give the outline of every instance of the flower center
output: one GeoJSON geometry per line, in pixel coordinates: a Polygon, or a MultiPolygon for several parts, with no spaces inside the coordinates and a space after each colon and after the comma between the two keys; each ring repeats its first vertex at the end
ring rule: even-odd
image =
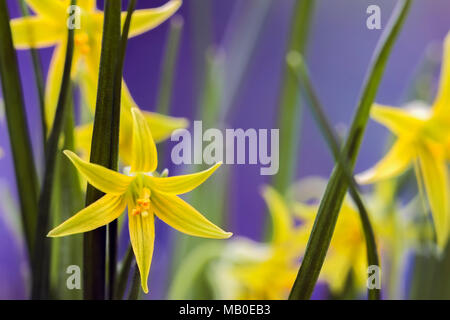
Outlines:
{"type": "Polygon", "coordinates": [[[85,55],[89,53],[90,51],[89,38],[88,34],[83,32],[83,33],[76,34],[74,40],[75,44],[82,54],[85,55]]]}
{"type": "Polygon", "coordinates": [[[150,209],[150,201],[151,191],[147,188],[143,188],[139,198],[136,201],[136,205],[134,209],[132,211],[132,215],[135,216],[140,215],[144,218],[146,218],[149,214],[148,210],[150,209]]]}

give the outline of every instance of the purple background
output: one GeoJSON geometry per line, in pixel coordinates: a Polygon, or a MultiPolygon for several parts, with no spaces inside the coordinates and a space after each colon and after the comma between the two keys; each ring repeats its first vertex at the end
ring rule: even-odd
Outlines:
{"type": "MultiPolygon", "coordinates": [[[[390,0],[378,1],[318,0],[310,36],[307,59],[315,86],[329,117],[335,125],[346,126],[350,123],[369,62],[381,31],[366,29],[366,7],[376,3],[381,7],[384,27],[395,3],[390,0]]],[[[261,29],[253,52],[232,107],[235,111],[227,124],[233,128],[275,128],[284,52],[294,0],[272,1],[271,7],[261,29]]],[[[391,57],[377,99],[381,103],[399,105],[404,102],[415,73],[423,60],[427,46],[435,42],[440,43],[450,28],[450,2],[446,0],[416,1],[391,57]]],[[[168,27],[166,23],[160,27],[139,37],[130,40],[126,61],[124,76],[133,96],[141,108],[154,110],[158,89],[159,74],[168,27]]],[[[259,194],[259,186],[269,181],[259,175],[259,166],[234,166],[231,171],[233,183],[230,196],[230,225],[228,229],[238,235],[261,239],[266,208],[259,194]]],[[[186,0],[179,12],[185,19],[176,77],[171,115],[193,118],[199,101],[196,94],[200,89],[195,83],[204,70],[195,61],[202,61],[206,48],[195,46],[193,38],[194,3],[201,4],[201,0],[186,0]]],[[[13,299],[26,297],[23,277],[26,258],[22,247],[5,223],[0,218],[0,299],[13,299]]],[[[299,156],[298,177],[317,175],[328,177],[334,165],[309,113],[305,111],[299,156]]],[[[37,159],[41,157],[40,148],[40,132],[37,99],[29,52],[23,51],[18,53],[30,128],[37,159]]],[[[245,2],[248,11],[259,5],[260,0],[215,0],[211,2],[212,14],[212,46],[222,48],[227,55],[229,48],[222,46],[224,35],[234,9],[245,2]]],[[[364,140],[357,166],[357,171],[365,169],[379,159],[383,153],[387,130],[371,122],[364,140]]],[[[167,247],[168,237],[173,231],[159,223],[150,280],[153,288],[151,298],[163,298],[163,285],[158,279],[158,272],[167,268],[164,251],[167,247]]],[[[6,124],[0,123],[0,145],[4,150],[5,155],[0,161],[0,178],[16,197],[15,181],[6,124]]],[[[46,71],[53,49],[42,49],[41,54],[44,67],[46,71]]],[[[8,0],[11,17],[18,17],[17,0],[8,0]]],[[[160,5],[166,1],[139,1],[140,8],[160,5]]],[[[227,60],[226,70],[233,67],[233,61],[227,60]]]]}

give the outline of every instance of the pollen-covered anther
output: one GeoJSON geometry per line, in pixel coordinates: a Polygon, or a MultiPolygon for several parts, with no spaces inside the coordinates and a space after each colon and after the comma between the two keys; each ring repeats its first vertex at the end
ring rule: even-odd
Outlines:
{"type": "Polygon", "coordinates": [[[132,214],[135,216],[141,214],[144,218],[148,216],[149,215],[148,211],[150,208],[150,199],[151,191],[147,188],[143,188],[143,189],[140,195],[140,198],[136,200],[136,204],[137,204],[135,209],[133,209],[132,214]]]}
{"type": "Polygon", "coordinates": [[[87,54],[90,52],[89,37],[86,33],[81,33],[76,35],[74,40],[75,44],[78,48],[82,54],[87,54]]]}
{"type": "Polygon", "coordinates": [[[135,216],[139,215],[141,212],[142,211],[138,208],[134,208],[132,211],[132,215],[135,216]]]}

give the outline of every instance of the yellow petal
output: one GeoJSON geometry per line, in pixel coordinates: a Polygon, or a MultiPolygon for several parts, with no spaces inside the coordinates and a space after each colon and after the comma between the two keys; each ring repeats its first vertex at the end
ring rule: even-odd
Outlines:
{"type": "Polygon", "coordinates": [[[444,44],[444,51],[441,71],[440,86],[438,93],[437,98],[434,104],[434,111],[435,115],[439,117],[442,116],[449,120],[450,114],[450,32],[446,37],[444,44]]]}
{"type": "MultiPolygon", "coordinates": [[[[133,37],[155,28],[172,16],[179,8],[183,2],[180,0],[171,0],[164,5],[158,8],[147,9],[137,10],[133,15],[130,27],[130,37],[133,37]]],[[[126,13],[122,13],[122,24],[125,21],[126,13]]]]}
{"type": "Polygon", "coordinates": [[[157,143],[161,142],[169,138],[174,131],[178,129],[183,129],[188,127],[189,123],[187,119],[183,118],[178,118],[167,116],[161,114],[150,112],[143,111],[142,112],[148,123],[150,127],[154,141],[157,143]]]}
{"type": "Polygon", "coordinates": [[[448,218],[449,212],[449,202],[448,204],[449,191],[447,167],[442,152],[430,145],[427,145],[420,148],[418,153],[421,172],[431,210],[436,232],[438,246],[443,249],[447,243],[449,222],[448,218]]]}
{"type": "Polygon", "coordinates": [[[46,122],[49,128],[52,127],[59,97],[59,93],[61,85],[64,66],[65,60],[65,55],[66,47],[65,42],[56,47],[51,60],[46,83],[45,110],[46,122]]]}
{"type": "Polygon", "coordinates": [[[212,223],[186,202],[174,195],[164,194],[160,194],[152,190],[151,201],[157,217],[175,229],[186,234],[199,237],[218,239],[225,239],[231,237],[233,233],[226,232],[212,223]]]}
{"type": "Polygon", "coordinates": [[[75,138],[76,148],[77,152],[81,153],[82,160],[83,159],[88,159],[90,158],[90,154],[91,142],[93,131],[93,123],[83,125],[75,128],[75,138]]]}
{"type": "Polygon", "coordinates": [[[121,195],[126,192],[130,184],[134,179],[134,178],[119,173],[96,164],[89,163],[79,158],[77,155],[70,151],[66,150],[64,153],[72,162],[83,177],[85,177],[90,184],[99,190],[105,193],[117,195],[121,195]]]}
{"type": "Polygon", "coordinates": [[[147,176],[146,178],[151,188],[156,190],[161,193],[176,194],[174,195],[183,194],[189,192],[196,188],[209,178],[221,165],[221,162],[208,169],[197,173],[185,175],[169,177],[153,177],[147,176]]]}
{"type": "Polygon", "coordinates": [[[377,164],[372,168],[356,176],[357,183],[365,184],[369,184],[395,177],[407,170],[416,154],[414,146],[406,141],[397,141],[392,147],[385,157],[377,164]]]}
{"type": "Polygon", "coordinates": [[[268,207],[272,219],[273,227],[272,241],[275,243],[280,243],[288,239],[292,226],[289,210],[282,197],[274,188],[267,186],[263,190],[263,196],[268,207]]]}
{"type": "Polygon", "coordinates": [[[77,5],[84,9],[85,10],[89,12],[91,12],[95,10],[96,8],[96,0],[77,0],[77,5]]]}
{"type": "Polygon", "coordinates": [[[157,153],[156,146],[151,133],[149,125],[138,108],[134,108],[130,111],[132,112],[133,120],[132,158],[131,169],[134,172],[152,172],[156,170],[157,166],[157,153]]]}
{"type": "Polygon", "coordinates": [[[414,116],[410,113],[406,111],[399,108],[395,108],[376,104],[372,108],[371,117],[385,126],[390,130],[397,136],[401,135],[405,135],[409,136],[416,132],[424,123],[424,121],[414,116]]]}
{"type": "Polygon", "coordinates": [[[40,15],[43,15],[52,19],[63,19],[62,22],[66,26],[67,12],[66,14],[67,6],[70,2],[68,1],[65,2],[52,0],[24,0],[27,4],[32,10],[40,15]]]}
{"type": "Polygon", "coordinates": [[[59,26],[54,24],[50,19],[41,17],[31,16],[11,20],[11,26],[14,44],[17,49],[40,48],[54,45],[62,40],[65,36],[64,29],[59,26]]]}
{"type": "Polygon", "coordinates": [[[138,215],[134,216],[131,212],[132,208],[129,207],[128,220],[129,218],[129,231],[130,239],[140,273],[141,279],[141,285],[144,292],[148,294],[148,277],[152,260],[154,245],[155,232],[154,229],[154,216],[151,212],[145,217],[138,215]]]}
{"type": "Polygon", "coordinates": [[[87,232],[93,230],[109,223],[118,218],[123,212],[125,210],[126,204],[122,196],[106,195],[101,198],[89,206],[79,212],[48,233],[47,237],[60,237],[80,233],[87,232]]]}

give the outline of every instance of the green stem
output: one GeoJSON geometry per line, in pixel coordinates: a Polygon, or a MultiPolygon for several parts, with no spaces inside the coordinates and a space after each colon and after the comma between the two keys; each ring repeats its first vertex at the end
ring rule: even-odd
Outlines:
{"type": "MultiPolygon", "coordinates": [[[[347,192],[348,184],[343,167],[339,163],[334,169],[318,211],[302,262],[300,269],[290,295],[290,299],[309,299],[315,286],[328,250],[343,200],[347,192]]],[[[353,170],[360,146],[368,121],[371,107],[373,103],[391,51],[405,20],[412,2],[411,0],[400,0],[397,5],[390,21],[383,34],[375,53],[372,64],[369,70],[355,116],[346,142],[344,146],[343,153],[349,164],[350,169],[353,170]]]]}
{"type": "Polygon", "coordinates": [[[139,299],[140,291],[140,276],[138,267],[136,263],[134,265],[134,270],[133,277],[132,281],[128,298],[128,300],[137,300],[139,299]]]}
{"type": "MultiPolygon", "coordinates": [[[[64,67],[62,81],[52,129],[46,144],[46,151],[44,177],[42,188],[38,204],[38,213],[35,240],[35,245],[32,262],[33,262],[32,299],[48,299],[49,283],[50,257],[51,240],[45,237],[49,228],[51,201],[53,191],[58,145],[66,117],[65,116],[68,103],[68,97],[70,93],[70,76],[71,72],[74,47],[74,30],[69,28],[64,67]]],[[[75,5],[76,1],[72,0],[72,4],[75,5]]]]}
{"type": "Polygon", "coordinates": [[[174,75],[179,49],[180,40],[184,22],[182,16],[176,16],[170,20],[170,26],[164,58],[160,80],[160,86],[157,103],[157,112],[163,114],[168,114],[173,91],[174,75]]]}
{"type": "MultiPolygon", "coordinates": [[[[280,131],[280,162],[279,167],[280,169],[273,182],[275,188],[282,193],[288,188],[295,176],[295,161],[298,151],[300,129],[301,109],[299,103],[299,92],[297,86],[297,82],[291,69],[286,63],[284,73],[284,77],[280,101],[279,119],[278,120],[280,131]]],[[[291,32],[291,38],[286,52],[297,51],[304,55],[307,42],[309,27],[314,7],[314,1],[306,0],[297,1],[292,19],[291,32]]]]}
{"type": "MultiPolygon", "coordinates": [[[[129,32],[132,16],[136,6],[136,0],[131,0],[129,3],[126,17],[121,36],[119,52],[115,74],[113,109],[113,119],[112,119],[114,131],[112,134],[111,149],[110,168],[117,171],[118,167],[119,149],[119,129],[120,125],[121,103],[122,79],[125,58],[129,32]]],[[[109,258],[109,267],[108,278],[109,280],[108,295],[109,300],[114,298],[116,274],[118,237],[118,226],[117,219],[109,224],[108,228],[109,250],[108,254],[109,258]]]]}
{"type": "MultiPolygon", "coordinates": [[[[184,22],[183,18],[180,16],[176,16],[170,20],[170,27],[162,67],[159,85],[159,89],[157,101],[157,113],[168,115],[170,112],[170,108],[173,92],[174,79],[177,57],[178,59],[180,40],[184,22]]],[[[165,164],[166,146],[160,144],[158,155],[158,162],[161,164],[165,164]]]]}
{"type": "MultiPolygon", "coordinates": [[[[118,163],[113,163],[113,158],[117,157],[118,151],[119,114],[117,114],[117,100],[114,93],[116,89],[117,53],[119,49],[121,20],[121,0],[105,0],[102,47],[101,54],[97,97],[92,140],[90,162],[109,168],[116,168],[118,163]]],[[[106,226],[84,234],[84,298],[100,300],[105,299],[106,281],[106,226]]],[[[102,197],[103,193],[92,186],[88,185],[86,196],[86,207],[102,197]]]]}
{"type": "MultiPolygon", "coordinates": [[[[35,79],[38,95],[39,101],[41,122],[42,132],[43,146],[45,151],[45,149],[48,130],[47,125],[45,119],[45,92],[44,79],[40,57],[38,50],[34,48],[30,48],[30,50],[32,61],[35,79]]],[[[23,17],[27,17],[30,15],[29,10],[24,0],[19,0],[20,7],[21,11],[23,17]]],[[[34,39],[30,39],[30,43],[33,43],[34,39]]],[[[30,31],[30,35],[32,34],[30,31]]]]}
{"type": "Polygon", "coordinates": [[[116,289],[114,299],[118,300],[123,299],[123,298],[125,294],[127,284],[132,264],[134,260],[134,255],[131,244],[129,247],[120,268],[118,276],[117,281],[116,289]]]}
{"type": "Polygon", "coordinates": [[[37,207],[37,203],[39,188],[37,176],[28,129],[26,113],[22,90],[17,58],[13,44],[6,0],[0,0],[0,70],[2,89],[5,107],[5,111],[14,165],[15,174],[20,204],[24,232],[28,249],[31,255],[33,244],[36,225],[37,207]]]}
{"type": "MultiPolygon", "coordinates": [[[[368,266],[376,265],[380,267],[378,254],[374,231],[370,222],[370,218],[363,201],[359,194],[358,185],[354,178],[348,165],[340,152],[341,147],[333,128],[328,120],[321,104],[310,80],[308,69],[301,56],[298,52],[291,52],[288,57],[288,62],[294,70],[299,82],[301,81],[307,96],[310,101],[310,109],[330,149],[335,160],[344,170],[345,176],[349,185],[349,192],[359,212],[362,225],[365,236],[368,266]]],[[[374,300],[380,299],[380,289],[368,289],[368,295],[369,299],[374,300]]]]}

